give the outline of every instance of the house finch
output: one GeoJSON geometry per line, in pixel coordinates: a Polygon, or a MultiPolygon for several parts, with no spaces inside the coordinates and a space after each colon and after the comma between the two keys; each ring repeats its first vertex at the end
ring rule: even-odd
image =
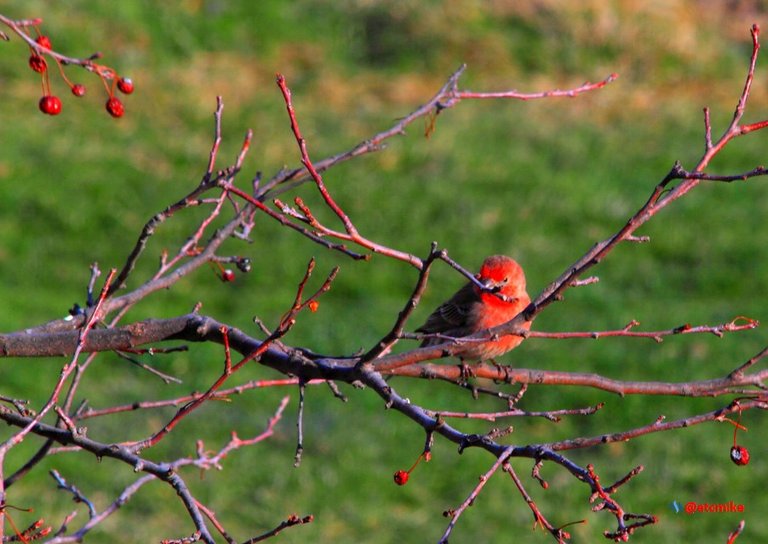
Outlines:
{"type": "MultiPolygon", "coordinates": [[[[507,256],[497,255],[486,258],[476,278],[491,291],[483,291],[472,282],[468,283],[458,291],[447,301],[438,307],[416,331],[429,334],[438,333],[446,336],[458,338],[470,335],[502,324],[512,319],[527,307],[530,302],[523,270],[516,261],[507,256]]],[[[522,336],[506,335],[494,340],[482,341],[466,341],[456,355],[462,359],[487,360],[501,355],[514,348],[522,342],[522,336]]],[[[445,339],[438,337],[425,339],[422,343],[422,347],[445,343],[445,339]]],[[[530,329],[531,322],[524,322],[521,327],[530,329]]]]}

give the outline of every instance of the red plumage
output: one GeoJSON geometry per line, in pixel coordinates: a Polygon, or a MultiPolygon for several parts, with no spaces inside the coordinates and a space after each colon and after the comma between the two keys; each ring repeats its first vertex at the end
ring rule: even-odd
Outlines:
{"type": "MultiPolygon", "coordinates": [[[[468,282],[447,301],[438,307],[416,331],[427,334],[439,334],[445,337],[461,338],[505,323],[512,319],[528,306],[530,299],[526,291],[526,282],[524,272],[518,263],[509,256],[495,255],[485,259],[476,278],[491,291],[484,291],[472,282],[468,282]]],[[[482,360],[492,359],[505,353],[522,343],[523,337],[514,335],[505,335],[494,340],[480,341],[473,340],[464,342],[457,356],[463,359],[482,360]]],[[[425,338],[421,347],[445,343],[448,339],[440,337],[425,338]]],[[[530,328],[531,322],[526,322],[520,326],[526,329],[530,328]]]]}

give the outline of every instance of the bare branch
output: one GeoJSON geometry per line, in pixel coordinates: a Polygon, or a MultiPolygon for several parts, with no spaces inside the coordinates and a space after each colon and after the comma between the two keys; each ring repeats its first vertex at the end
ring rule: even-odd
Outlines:
{"type": "Polygon", "coordinates": [[[439,542],[442,544],[447,544],[449,537],[459,518],[466,509],[473,504],[482,489],[490,478],[500,467],[506,463],[514,448],[510,447],[505,449],[488,471],[479,478],[479,482],[472,491],[467,498],[457,509],[444,512],[444,516],[451,518],[449,523],[439,542]]]}

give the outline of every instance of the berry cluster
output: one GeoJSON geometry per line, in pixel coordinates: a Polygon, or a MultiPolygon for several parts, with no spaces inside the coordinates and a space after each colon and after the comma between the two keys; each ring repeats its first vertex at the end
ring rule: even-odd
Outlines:
{"type": "MultiPolygon", "coordinates": [[[[61,56],[53,52],[50,37],[40,33],[38,26],[34,26],[37,36],[34,40],[35,46],[30,45],[30,56],[27,62],[30,68],[41,75],[43,95],[38,104],[40,111],[46,114],[54,116],[60,114],[62,110],[62,100],[52,92],[49,74],[49,60],[54,61],[63,80],[69,87],[73,95],[77,97],[83,97],[86,93],[86,87],[81,84],[72,83],[66,75],[62,66],[61,56]]],[[[106,111],[115,118],[123,117],[125,110],[123,103],[115,94],[115,88],[122,93],[127,95],[133,93],[134,85],[131,79],[119,76],[110,68],[97,64],[93,60],[99,56],[95,55],[81,64],[99,76],[107,92],[108,98],[105,105],[106,111]]],[[[64,58],[65,63],[70,62],[64,58]]]]}
{"type": "MultiPolygon", "coordinates": [[[[220,280],[226,284],[235,280],[236,276],[235,272],[229,268],[224,268],[220,262],[216,261],[212,261],[212,263],[220,280]]],[[[235,263],[235,264],[240,271],[247,273],[251,271],[252,266],[250,258],[237,256],[229,258],[230,261],[235,263]]],[[[316,311],[317,307],[315,305],[315,310],[311,311],[316,311]]]]}

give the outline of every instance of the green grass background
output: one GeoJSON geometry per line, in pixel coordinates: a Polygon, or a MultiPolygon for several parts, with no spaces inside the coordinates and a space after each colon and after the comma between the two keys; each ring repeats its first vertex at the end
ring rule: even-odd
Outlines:
{"type": "MultiPolygon", "coordinates": [[[[60,316],[83,298],[91,263],[119,268],[145,220],[196,185],[207,164],[216,95],[225,100],[221,166],[232,160],[248,127],[256,132],[240,184],[260,170],[268,176],[299,161],[273,74],[285,73],[314,159],[343,150],[385,128],[426,100],[463,61],[470,65],[459,86],[479,90],[567,88],[617,72],[621,77],[607,88],[572,100],[466,102],[440,116],[429,140],[418,122],[383,151],[340,166],[325,174],[326,184],[363,233],[383,244],[424,255],[433,239],[470,268],[492,253],[511,254],[523,264],[534,296],[596,242],[618,230],[677,159],[690,169],[703,150],[702,106],[710,106],[715,133],[727,125],[742,86],[750,50],[749,27],[767,21],[761,3],[669,2],[530,2],[230,1],[129,2],[9,0],[1,12],[16,18],[42,16],[55,48],[76,57],[102,50],[108,63],[136,81],[123,118],[116,122],[103,111],[104,96],[95,77],[70,67],[67,74],[90,89],[79,101],[54,77],[65,108],[56,119],[38,113],[39,77],[27,68],[28,51],[15,37],[0,46],[0,331],[18,330],[60,316]]],[[[262,390],[203,407],[146,456],[158,460],[193,454],[197,438],[215,450],[235,431],[242,437],[258,434],[284,394],[293,398],[275,437],[256,447],[233,452],[218,472],[183,472],[195,493],[240,541],[268,529],[292,513],[315,515],[314,523],[280,534],[279,542],[435,542],[447,523],[440,513],[461,503],[493,460],[479,450],[457,455],[455,446],[438,439],[431,462],[418,468],[405,488],[392,484],[392,472],[410,465],[423,447],[423,433],[368,392],[344,387],[350,401],[343,405],[323,387],[308,390],[304,463],[294,469],[296,390],[262,390]]],[[[640,230],[652,243],[621,246],[593,271],[601,282],[568,292],[564,301],[548,308],[534,324],[539,330],[601,330],[640,320],[643,329],[721,323],[742,314],[766,323],[768,283],[768,187],[761,178],[744,183],[702,185],[640,230]]],[[[361,264],[328,252],[261,217],[252,243],[231,242],[227,250],[253,258],[253,272],[224,285],[206,268],[142,302],[127,319],[179,316],[200,300],[205,313],[255,333],[254,314],[273,325],[289,303],[308,258],[316,256],[318,276],[338,263],[342,272],[316,314],[303,315],[286,341],[322,352],[347,354],[369,346],[388,330],[415,282],[415,270],[380,257],[361,264]]],[[[616,496],[629,511],[656,513],[661,522],[632,536],[632,542],[722,542],[742,517],[746,520],[745,543],[768,539],[764,413],[745,413],[739,441],[751,450],[753,462],[742,469],[728,461],[733,426],[715,423],[568,454],[578,463],[594,463],[604,482],[612,482],[639,463],[647,469],[616,496]],[[745,514],[675,515],[671,501],[743,502],[745,514]]],[[[672,337],[661,344],[639,339],[529,340],[503,360],[514,366],[596,372],[619,379],[688,381],[722,376],[766,345],[761,329],[733,335],[672,337]]],[[[606,402],[603,412],[558,423],[518,419],[509,441],[524,444],[618,431],[650,423],[662,414],[670,420],[723,406],[727,399],[623,398],[589,390],[531,387],[521,406],[530,409],[560,409],[606,402]]],[[[88,515],[46,475],[55,467],[103,510],[137,475],[123,466],[81,454],[63,453],[48,458],[29,478],[9,490],[8,503],[36,507],[33,514],[13,513],[18,525],[43,515],[54,528],[75,508],[77,527],[88,515]]],[[[191,351],[148,361],[185,381],[170,387],[110,354],[100,356],[80,391],[93,407],[172,397],[205,387],[221,370],[222,352],[217,346],[192,346],[191,351]]],[[[451,542],[547,542],[512,483],[498,474],[458,523],[451,542]]],[[[188,535],[193,529],[171,489],[154,482],[89,535],[88,542],[145,542],[188,535]]],[[[514,465],[544,514],[556,525],[585,518],[588,523],[572,527],[573,542],[598,542],[615,523],[606,513],[591,513],[586,488],[556,466],[545,465],[546,492],[528,476],[532,463],[518,459],[514,465]]],[[[2,360],[0,394],[43,402],[62,362],[54,360],[2,360]]],[[[445,384],[393,381],[400,392],[429,409],[497,410],[500,406],[445,384]]],[[[140,439],[166,421],[174,411],[155,411],[88,421],[89,435],[98,440],[140,439]]],[[[757,133],[735,141],[712,165],[711,172],[732,174],[764,163],[768,134],[757,133]]],[[[163,248],[175,249],[201,215],[193,210],[162,226],[130,284],[135,288],[151,273],[163,248]]],[[[462,282],[446,267],[438,267],[413,325],[462,282]]],[[[768,116],[765,61],[760,64],[745,122],[768,116]]],[[[5,461],[6,475],[21,464],[38,443],[30,438],[5,461]]],[[[325,221],[333,222],[310,185],[297,190],[325,221]]],[[[274,377],[268,370],[251,367],[237,381],[274,377]]],[[[466,432],[487,432],[491,425],[457,422],[466,432]]]]}

